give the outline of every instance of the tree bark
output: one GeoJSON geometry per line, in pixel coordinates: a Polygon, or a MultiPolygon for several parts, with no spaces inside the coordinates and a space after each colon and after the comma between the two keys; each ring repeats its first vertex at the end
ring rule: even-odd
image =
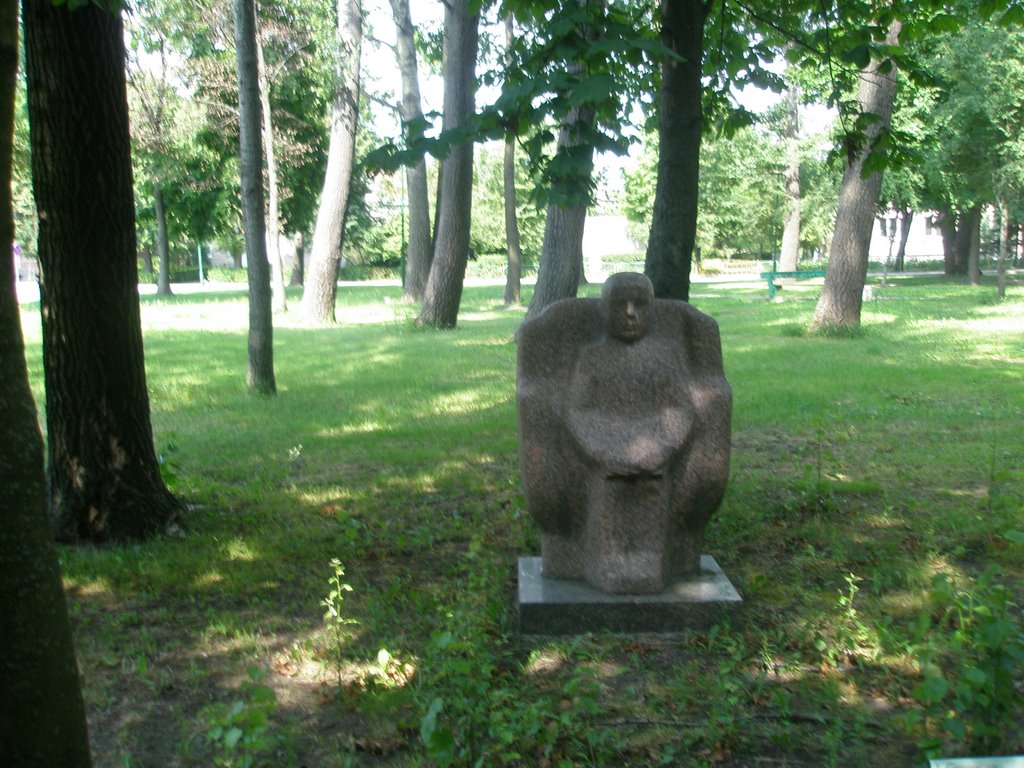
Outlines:
{"type": "MultiPolygon", "coordinates": [[[[404,296],[409,300],[420,301],[423,297],[429,275],[433,254],[429,205],[427,170],[425,159],[405,168],[408,205],[409,237],[407,245],[404,296]]],[[[423,117],[422,111],[414,33],[408,0],[390,0],[396,31],[396,54],[402,85],[402,99],[400,105],[400,114],[404,125],[423,117]]]]}
{"type": "Polygon", "coordinates": [[[172,295],[170,279],[170,262],[167,221],[162,186],[159,181],[153,181],[154,209],[157,227],[156,239],[157,245],[159,270],[157,282],[157,296],[168,296],[172,295]]]}
{"type": "Polygon", "coordinates": [[[537,281],[527,314],[528,318],[534,316],[551,304],[559,300],[576,296],[579,289],[582,260],[582,243],[587,207],[585,202],[565,209],[553,203],[548,205],[542,250],[537,281]]]}
{"type": "Polygon", "coordinates": [[[293,266],[289,284],[292,286],[302,286],[304,281],[305,246],[303,232],[295,233],[295,260],[293,266]]]}
{"type": "Polygon", "coordinates": [[[125,51],[121,15],[89,4],[72,12],[47,0],[26,0],[23,10],[33,178],[37,210],[48,443],[50,507],[58,535],[64,540],[141,538],[163,530],[181,509],[161,478],[153,443],[139,310],[134,208],[125,69],[125,51]]]}
{"type": "Polygon", "coordinates": [[[901,272],[905,271],[905,265],[906,249],[909,238],[911,226],[914,216],[914,212],[909,206],[900,211],[900,238],[894,267],[896,271],[901,272]]]}
{"type": "Polygon", "coordinates": [[[964,275],[970,278],[972,251],[976,234],[980,232],[981,212],[981,206],[975,205],[965,211],[961,211],[956,220],[955,236],[953,241],[954,247],[954,271],[950,274],[964,275]]]}
{"type": "Polygon", "coordinates": [[[273,333],[270,270],[266,248],[263,189],[262,127],[258,72],[255,9],[255,0],[234,0],[235,32],[239,102],[241,203],[248,265],[249,307],[248,361],[247,385],[250,392],[266,395],[276,394],[276,387],[273,359],[273,333]]]}
{"type": "MultiPolygon", "coordinates": [[[[469,250],[472,196],[473,144],[467,141],[452,148],[443,165],[438,206],[438,219],[433,260],[417,324],[450,330],[456,326],[469,250]]],[[[445,59],[443,131],[452,130],[462,125],[473,114],[475,105],[475,69],[478,45],[479,15],[471,13],[469,0],[450,0],[445,7],[445,59]]]]}
{"type": "MultiPolygon", "coordinates": [[[[515,138],[510,136],[505,141],[503,164],[504,188],[504,209],[507,246],[507,264],[504,302],[506,306],[519,305],[521,297],[522,256],[516,204],[515,163],[515,138]]],[[[511,24],[511,18],[507,21],[511,24]]]]}
{"type": "MultiPolygon", "coordinates": [[[[882,172],[875,172],[864,178],[862,170],[871,146],[856,148],[852,161],[845,170],[840,189],[834,232],[830,247],[829,260],[824,286],[815,310],[812,326],[819,329],[855,328],[860,322],[864,287],[867,271],[869,248],[882,181],[882,172]]],[[[896,66],[890,61],[871,64],[860,73],[857,99],[861,112],[877,115],[881,120],[868,129],[868,144],[890,125],[896,84],[896,66]],[[881,71],[884,65],[889,71],[881,71]]],[[[886,41],[890,46],[897,43],[901,24],[894,20],[888,29],[886,41]]]]}
{"type": "MultiPolygon", "coordinates": [[[[547,208],[544,237],[536,285],[526,317],[533,317],[555,301],[577,296],[579,287],[586,284],[583,268],[582,245],[588,202],[583,200],[574,205],[566,206],[550,203],[547,208]]],[[[587,143],[583,134],[593,126],[595,111],[591,105],[585,104],[570,110],[560,128],[556,153],[575,155],[586,164],[585,181],[590,182],[593,168],[593,146],[587,143]]],[[[582,73],[582,64],[570,63],[569,74],[578,75],[582,73]]],[[[594,6],[596,11],[604,10],[603,0],[581,0],[594,6]]],[[[585,28],[580,32],[587,39],[594,38],[594,30],[585,28]]]]}
{"type": "Polygon", "coordinates": [[[262,123],[262,135],[267,177],[266,249],[271,271],[272,312],[277,313],[287,310],[287,303],[280,243],[280,198],[275,147],[275,135],[270,97],[270,82],[265,62],[262,41],[257,28],[256,49],[258,78],[262,123]]]}
{"type": "Polygon", "coordinates": [[[792,85],[786,90],[785,101],[787,111],[785,137],[786,141],[787,164],[783,174],[783,182],[786,198],[786,206],[779,262],[779,271],[796,271],[798,267],[801,219],[800,159],[799,150],[799,90],[796,85],[792,85]]]}
{"type": "Polygon", "coordinates": [[[998,202],[1000,222],[1000,228],[997,267],[997,295],[999,299],[1004,299],[1006,294],[1006,266],[1010,235],[1009,228],[1009,209],[1005,198],[1001,197],[998,202]]]}
{"type": "Polygon", "coordinates": [[[334,323],[337,281],[354,160],[360,93],[360,52],[362,37],[361,0],[338,0],[337,15],[338,20],[337,35],[339,58],[336,73],[337,80],[332,111],[327,165],[304,287],[302,306],[304,316],[315,323],[334,323]]]}
{"type": "MultiPolygon", "coordinates": [[[[947,208],[939,211],[939,217],[938,221],[943,246],[944,268],[945,275],[949,276],[957,274],[961,274],[956,244],[957,236],[956,217],[953,211],[947,208]]],[[[966,267],[964,262],[964,272],[966,267]]]]}
{"type": "Polygon", "coordinates": [[[964,234],[963,239],[965,248],[968,280],[971,285],[980,285],[980,232],[982,211],[980,205],[974,205],[968,212],[962,225],[964,234]]]}
{"type": "Polygon", "coordinates": [[[653,282],[656,297],[687,300],[689,296],[690,275],[696,231],[699,179],[699,161],[702,125],[702,68],[704,29],[712,0],[661,0],[661,42],[679,58],[667,55],[663,59],[661,84],[658,103],[659,136],[660,140],[655,198],[644,271],[653,282]]]}
{"type": "MultiPolygon", "coordinates": [[[[27,374],[12,258],[0,258],[0,421],[4,426],[4,438],[0,443],[0,507],[6,515],[0,533],[0,601],[4,615],[0,625],[0,713],[0,754],[7,766],[62,766],[86,768],[91,765],[85,713],[59,566],[47,517],[44,448],[27,374]]],[[[18,5],[16,0],[0,1],[0,243],[14,242],[11,190],[15,88],[18,54],[18,5]]]]}

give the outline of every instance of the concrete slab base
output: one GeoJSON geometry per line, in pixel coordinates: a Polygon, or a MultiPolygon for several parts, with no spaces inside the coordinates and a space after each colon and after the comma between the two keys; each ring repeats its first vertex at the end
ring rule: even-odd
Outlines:
{"type": "Polygon", "coordinates": [[[674,633],[692,629],[705,629],[734,615],[742,605],[742,599],[711,555],[701,555],[702,575],[680,579],[659,594],[623,595],[603,593],[582,582],[546,578],[542,574],[541,557],[520,557],[518,564],[518,587],[517,602],[520,630],[522,635],[565,635],[601,631],[632,633],[674,633]]]}

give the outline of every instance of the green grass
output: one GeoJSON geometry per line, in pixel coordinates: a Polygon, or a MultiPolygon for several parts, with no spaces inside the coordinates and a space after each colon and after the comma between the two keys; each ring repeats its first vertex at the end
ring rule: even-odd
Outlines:
{"type": "MultiPolygon", "coordinates": [[[[896,277],[865,305],[863,331],[851,338],[824,338],[806,332],[819,286],[786,286],[778,303],[765,302],[764,286],[695,286],[692,301],[720,322],[727,375],[734,389],[732,474],[726,499],[709,526],[705,543],[747,601],[742,624],[673,638],[593,636],[520,648],[514,635],[514,560],[538,552],[538,541],[519,490],[515,429],[515,331],[523,312],[501,308],[501,287],[467,288],[457,331],[418,331],[397,287],[342,288],[338,327],[306,329],[289,314],[275,321],[278,396],[267,400],[245,394],[246,303],[240,292],[142,300],[155,438],[174,491],[190,503],[186,535],[133,546],[61,549],[98,766],[210,764],[219,747],[208,742],[212,711],[236,700],[252,665],[278,695],[266,765],[429,765],[484,756],[486,765],[914,765],[931,738],[949,755],[968,751],[971,738],[946,734],[916,699],[921,614],[940,612],[926,597],[938,572],[969,588],[992,563],[1020,605],[1023,545],[1012,532],[1023,530],[1024,288],[1014,283],[1005,302],[994,301],[994,287],[896,277]],[[344,562],[346,619],[341,639],[322,619],[333,557],[344,562]]],[[[29,308],[23,317],[37,399],[42,404],[38,310],[29,308]]],[[[951,680],[956,627],[945,623],[931,632],[951,680]]],[[[1020,751],[1024,721],[1018,708],[1002,748],[1020,751]]]]}

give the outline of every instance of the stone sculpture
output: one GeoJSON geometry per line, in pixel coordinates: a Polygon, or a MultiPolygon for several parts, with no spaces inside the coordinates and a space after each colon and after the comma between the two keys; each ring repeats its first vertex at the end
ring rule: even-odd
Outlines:
{"type": "Polygon", "coordinates": [[[620,273],[607,279],[600,299],[570,299],[557,302],[520,326],[517,389],[521,470],[528,510],[542,531],[542,574],[547,578],[583,580],[605,593],[656,594],[677,577],[699,574],[703,530],[724,495],[729,469],[731,409],[731,389],[724,376],[717,323],[684,301],[654,300],[651,282],[642,274],[620,273]]]}

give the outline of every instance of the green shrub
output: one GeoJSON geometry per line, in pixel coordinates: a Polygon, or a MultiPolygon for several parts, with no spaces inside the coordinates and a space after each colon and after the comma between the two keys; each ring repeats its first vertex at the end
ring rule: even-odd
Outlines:
{"type": "Polygon", "coordinates": [[[1002,570],[991,565],[972,586],[960,586],[945,574],[936,575],[929,593],[930,609],[921,615],[917,629],[921,639],[917,654],[923,680],[914,689],[914,697],[924,708],[923,727],[924,735],[919,743],[929,757],[949,749],[964,750],[971,754],[991,754],[1003,745],[1004,737],[1017,733],[1016,711],[1024,698],[1015,683],[1024,675],[1024,630],[1019,609],[1007,587],[998,581],[1002,570]]]}

